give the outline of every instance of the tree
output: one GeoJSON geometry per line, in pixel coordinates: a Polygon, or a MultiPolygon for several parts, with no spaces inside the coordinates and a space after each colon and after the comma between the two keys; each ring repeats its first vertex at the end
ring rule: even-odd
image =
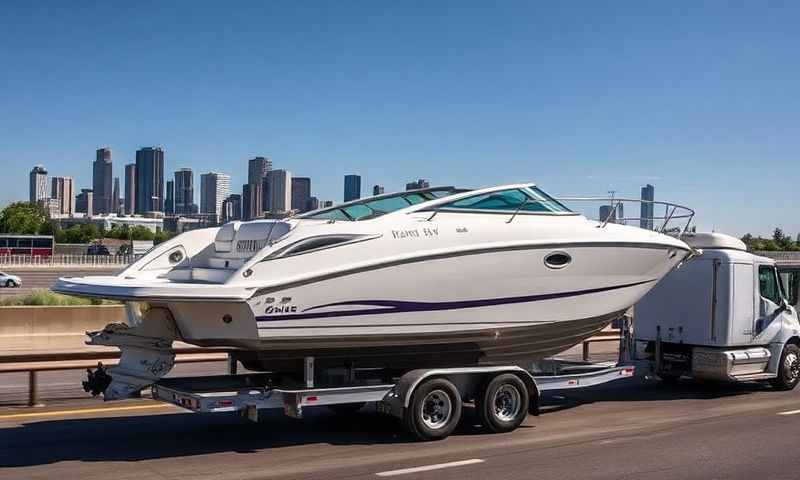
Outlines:
{"type": "Polygon", "coordinates": [[[12,234],[37,234],[47,221],[44,209],[39,205],[26,202],[16,202],[7,206],[0,214],[0,232],[12,234]]]}

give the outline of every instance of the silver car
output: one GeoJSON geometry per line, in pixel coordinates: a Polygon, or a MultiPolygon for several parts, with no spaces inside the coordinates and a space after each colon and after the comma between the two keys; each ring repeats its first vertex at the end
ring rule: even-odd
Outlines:
{"type": "Polygon", "coordinates": [[[21,286],[22,282],[20,277],[15,275],[9,274],[4,272],[0,272],[0,286],[5,287],[12,288],[21,286]]]}

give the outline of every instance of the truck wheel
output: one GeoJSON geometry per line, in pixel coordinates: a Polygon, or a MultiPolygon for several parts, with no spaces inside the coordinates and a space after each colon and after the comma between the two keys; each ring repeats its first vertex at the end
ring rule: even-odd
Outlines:
{"type": "Polygon", "coordinates": [[[787,344],[783,350],[780,361],[777,378],[770,381],[773,387],[779,390],[793,390],[800,382],[800,347],[794,344],[787,344]]]}
{"type": "Polygon", "coordinates": [[[354,414],[365,406],[365,402],[356,402],[358,403],[335,404],[327,405],[328,409],[337,414],[345,416],[354,414]]]}
{"type": "Polygon", "coordinates": [[[414,390],[409,405],[404,414],[403,420],[406,430],[420,440],[436,440],[445,438],[451,434],[460,421],[462,410],[462,403],[460,395],[456,387],[448,380],[441,378],[434,378],[424,382],[414,390]]]}
{"type": "Polygon", "coordinates": [[[520,378],[513,374],[501,374],[494,377],[487,385],[477,406],[478,413],[482,424],[490,431],[496,433],[510,432],[516,429],[527,417],[529,400],[528,390],[520,378]]]}

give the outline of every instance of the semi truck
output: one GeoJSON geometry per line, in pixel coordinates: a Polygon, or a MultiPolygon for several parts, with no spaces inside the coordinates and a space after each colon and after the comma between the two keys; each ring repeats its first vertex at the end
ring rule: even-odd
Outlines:
{"type": "Polygon", "coordinates": [[[634,358],[640,366],[670,383],[683,377],[733,382],[768,381],[777,389],[788,390],[795,388],[800,381],[800,324],[797,311],[798,281],[800,274],[796,269],[779,269],[774,260],[748,252],[744,243],[733,237],[718,233],[692,233],[681,238],[702,254],[670,273],[635,306],[634,358]]]}

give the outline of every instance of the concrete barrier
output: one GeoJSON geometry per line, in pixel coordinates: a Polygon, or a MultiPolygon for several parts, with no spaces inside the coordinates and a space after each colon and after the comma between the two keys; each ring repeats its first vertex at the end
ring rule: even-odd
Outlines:
{"type": "Polygon", "coordinates": [[[26,306],[0,307],[0,351],[57,350],[81,350],[85,348],[84,342],[86,338],[83,332],[98,330],[113,322],[122,322],[125,317],[124,307],[120,305],[102,305],[98,306],[26,306]]]}

